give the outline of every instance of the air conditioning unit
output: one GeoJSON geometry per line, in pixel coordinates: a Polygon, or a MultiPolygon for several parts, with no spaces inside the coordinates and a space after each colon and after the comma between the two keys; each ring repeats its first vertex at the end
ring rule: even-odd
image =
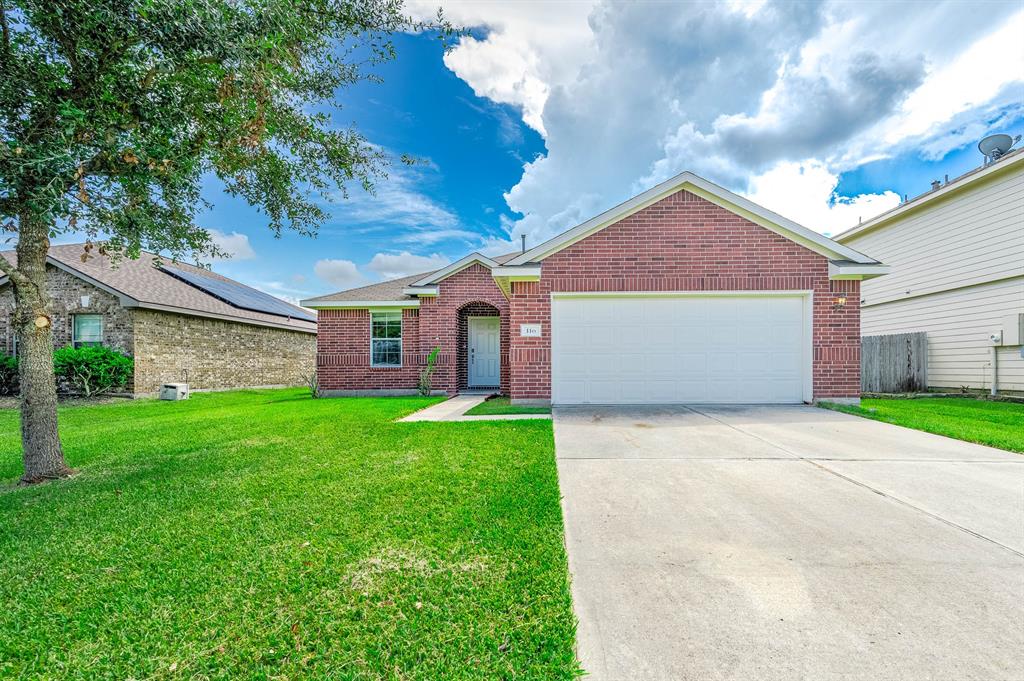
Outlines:
{"type": "Polygon", "coordinates": [[[190,395],[189,388],[187,383],[168,383],[161,386],[159,395],[161,400],[170,400],[174,401],[188,399],[190,395]]]}

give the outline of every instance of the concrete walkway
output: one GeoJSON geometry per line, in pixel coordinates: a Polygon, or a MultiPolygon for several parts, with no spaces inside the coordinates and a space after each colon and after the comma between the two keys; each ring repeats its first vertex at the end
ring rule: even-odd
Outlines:
{"type": "Polygon", "coordinates": [[[518,414],[466,416],[465,412],[484,402],[490,395],[482,394],[472,394],[468,395],[458,395],[445,401],[418,411],[398,420],[402,422],[433,421],[448,422],[483,421],[552,419],[551,414],[518,414]]]}
{"type": "Polygon", "coordinates": [[[714,679],[808,680],[1020,680],[1024,673],[1024,456],[812,407],[698,407],[555,409],[554,432],[582,666],[595,681],[714,679]]]}

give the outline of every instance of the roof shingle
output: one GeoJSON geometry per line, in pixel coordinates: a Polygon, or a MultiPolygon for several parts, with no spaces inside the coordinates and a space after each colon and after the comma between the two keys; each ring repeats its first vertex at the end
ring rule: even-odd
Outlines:
{"type": "MultiPolygon", "coordinates": [[[[306,320],[238,308],[159,269],[158,263],[172,265],[179,269],[243,286],[231,279],[197,266],[161,258],[154,253],[144,252],[136,259],[122,259],[115,262],[93,250],[84,261],[84,243],[51,246],[49,256],[54,263],[61,267],[135,301],[139,306],[253,324],[316,333],[316,324],[306,320]]],[[[295,309],[297,315],[311,315],[310,311],[285,303],[295,309]]],[[[13,252],[6,252],[2,255],[12,262],[17,263],[13,252]]]]}

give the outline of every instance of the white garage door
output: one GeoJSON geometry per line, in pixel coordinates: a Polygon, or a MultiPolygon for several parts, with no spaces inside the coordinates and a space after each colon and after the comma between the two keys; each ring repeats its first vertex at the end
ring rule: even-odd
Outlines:
{"type": "Polygon", "coordinates": [[[741,295],[617,296],[556,296],[552,301],[552,401],[557,404],[756,403],[797,403],[810,399],[810,333],[808,297],[801,295],[741,295]]]}

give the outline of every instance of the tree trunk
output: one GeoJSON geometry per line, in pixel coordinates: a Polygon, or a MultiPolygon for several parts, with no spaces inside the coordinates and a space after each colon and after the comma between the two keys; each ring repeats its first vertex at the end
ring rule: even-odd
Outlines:
{"type": "Polygon", "coordinates": [[[53,340],[50,299],[46,286],[45,262],[49,246],[48,231],[44,225],[23,216],[19,221],[18,263],[17,268],[22,277],[10,277],[15,296],[15,330],[18,335],[19,369],[21,400],[21,424],[24,472],[21,482],[27,484],[65,477],[73,473],[66,465],[58,432],[57,413],[57,397],[53,366],[53,340]]]}

